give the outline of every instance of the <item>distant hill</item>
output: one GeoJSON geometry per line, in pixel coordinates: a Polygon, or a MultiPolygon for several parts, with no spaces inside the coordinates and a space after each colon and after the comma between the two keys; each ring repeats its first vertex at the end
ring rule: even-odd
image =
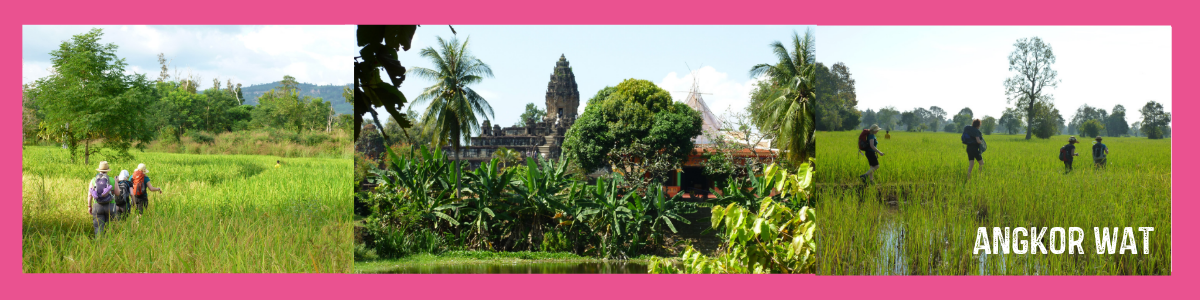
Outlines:
{"type": "MultiPolygon", "coordinates": [[[[350,84],[342,85],[318,85],[306,83],[300,83],[298,88],[300,96],[310,96],[315,98],[319,97],[326,101],[333,103],[334,110],[339,114],[349,114],[353,112],[353,104],[346,99],[344,99],[342,94],[344,86],[350,86],[350,84]]],[[[257,105],[257,98],[272,89],[278,89],[281,85],[281,81],[271,83],[250,85],[241,87],[243,95],[246,99],[244,104],[257,105]]]]}

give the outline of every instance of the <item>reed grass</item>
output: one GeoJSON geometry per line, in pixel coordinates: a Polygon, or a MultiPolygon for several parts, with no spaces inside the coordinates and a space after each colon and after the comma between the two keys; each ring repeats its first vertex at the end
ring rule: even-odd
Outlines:
{"type": "MultiPolygon", "coordinates": [[[[1129,137],[1105,138],[1110,151],[1106,170],[1093,169],[1090,140],[1080,139],[1072,173],[1064,174],[1064,165],[1057,157],[1059,148],[1067,143],[1067,136],[1028,140],[1016,135],[987,135],[988,149],[984,154],[985,169],[976,169],[968,181],[965,147],[959,140],[959,134],[894,132],[891,139],[880,139],[879,148],[884,152],[873,184],[863,184],[857,176],[869,169],[865,158],[857,153],[857,132],[822,132],[817,134],[820,163],[817,176],[817,210],[824,212],[819,240],[819,274],[994,275],[1171,275],[1171,141],[1129,137]],[[976,229],[983,227],[1027,227],[1081,227],[1084,231],[1083,254],[973,254],[976,229]],[[1096,254],[1093,227],[1152,227],[1150,253],[1142,253],[1142,234],[1136,231],[1139,254],[1096,254]]],[[[1048,235],[1042,241],[1049,246],[1048,235]]]]}
{"type": "Polygon", "coordinates": [[[87,212],[86,185],[95,172],[96,164],[71,163],[65,150],[53,147],[26,147],[23,152],[22,245],[22,271],[29,273],[125,273],[140,272],[163,273],[287,273],[300,272],[345,273],[352,268],[351,159],[288,158],[280,168],[273,167],[279,157],[247,155],[201,155],[134,152],[134,161],[111,161],[113,181],[121,169],[133,171],[138,163],[147,163],[153,186],[163,188],[163,193],[151,193],[148,208],[144,214],[109,223],[100,238],[93,236],[91,216],[87,212]]]}

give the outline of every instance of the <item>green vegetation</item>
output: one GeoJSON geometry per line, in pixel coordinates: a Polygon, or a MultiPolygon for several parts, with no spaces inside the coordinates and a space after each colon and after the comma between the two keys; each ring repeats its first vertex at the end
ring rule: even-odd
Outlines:
{"type": "Polygon", "coordinates": [[[702,121],[698,112],[682,103],[673,102],[669,93],[648,80],[628,79],[613,87],[605,87],[589,100],[585,111],[568,131],[563,146],[564,156],[573,157],[584,170],[595,170],[603,166],[611,166],[627,174],[638,174],[653,173],[655,179],[660,179],[666,170],[676,170],[680,161],[687,158],[694,146],[691,139],[700,134],[702,121]],[[638,166],[649,166],[652,170],[639,169],[638,166]]]}
{"type": "Polygon", "coordinates": [[[113,180],[121,169],[133,170],[139,162],[147,163],[154,186],[165,191],[150,195],[149,206],[144,214],[109,223],[100,238],[93,237],[91,216],[87,212],[86,185],[95,174],[95,165],[86,166],[70,162],[67,151],[53,147],[28,147],[23,151],[22,244],[23,273],[74,272],[97,273],[151,272],[155,273],[262,272],[267,273],[300,272],[344,273],[350,271],[352,258],[346,246],[352,244],[351,196],[350,159],[299,158],[284,159],[281,168],[273,167],[278,157],[241,155],[218,156],[152,153],[138,154],[135,160],[111,161],[113,180]]]}
{"type": "Polygon", "coordinates": [[[816,97],[815,38],[810,28],[803,37],[793,34],[790,52],[780,41],[771,42],[771,49],[779,61],[775,64],[757,64],[750,71],[751,77],[766,76],[769,84],[761,85],[752,92],[750,108],[754,124],[763,131],[774,133],[774,147],[780,150],[779,158],[798,164],[815,155],[815,142],[813,135],[816,119],[812,102],[816,97]]]}
{"type": "MultiPolygon", "coordinates": [[[[295,85],[299,97],[310,97],[314,99],[319,98],[330,102],[335,112],[340,115],[344,114],[349,115],[353,110],[353,106],[350,102],[352,95],[346,98],[343,91],[349,88],[350,84],[340,85],[322,85],[300,82],[295,85]]],[[[249,85],[241,88],[241,91],[245,97],[243,103],[249,105],[256,105],[259,103],[258,99],[269,91],[274,90],[284,90],[283,81],[277,81],[275,82],[249,85]]]]}
{"type": "Polygon", "coordinates": [[[1092,168],[1090,145],[1085,141],[1078,145],[1073,172],[1063,175],[1064,165],[1057,158],[1059,148],[1067,143],[1067,136],[1055,136],[1046,140],[1026,140],[1014,135],[992,135],[987,137],[988,149],[983,155],[986,165],[981,171],[977,166],[968,182],[966,174],[966,154],[957,134],[933,133],[891,133],[892,137],[878,144],[889,155],[881,157],[875,184],[865,185],[856,177],[869,167],[854,145],[858,132],[819,132],[822,165],[816,195],[824,229],[818,235],[819,274],[837,275],[862,274],[962,275],[993,274],[1039,275],[1171,275],[1171,160],[1170,141],[1107,136],[1104,141],[1111,151],[1105,171],[1092,168]],[[1080,227],[1085,230],[1084,254],[987,255],[971,253],[978,227],[1080,227]],[[1092,227],[1155,227],[1150,236],[1150,253],[1135,255],[1095,254],[1092,227]]]}
{"type": "Polygon", "coordinates": [[[363,228],[359,237],[364,243],[356,256],[361,259],[373,257],[398,258],[418,253],[437,253],[461,249],[500,251],[563,251],[595,257],[623,259],[653,252],[663,247],[663,233],[674,230],[675,224],[691,222],[680,217],[692,209],[678,197],[664,196],[661,185],[642,190],[635,189],[620,175],[589,185],[571,178],[567,170],[568,161],[527,160],[525,166],[501,170],[498,158],[473,171],[466,171],[460,200],[454,197],[455,166],[439,149],[432,152],[423,149],[411,157],[400,157],[390,150],[388,170],[375,170],[377,186],[373,192],[362,196],[367,213],[361,221],[363,228]]]}
{"type": "MultiPolygon", "coordinates": [[[[161,54],[157,58],[163,69],[156,81],[147,79],[145,74],[126,74],[124,58],[116,57],[117,44],[100,44],[103,32],[99,29],[76,35],[51,53],[54,69],[58,71],[23,87],[23,129],[25,145],[51,143],[64,145],[69,149],[72,161],[81,153],[85,165],[92,165],[90,158],[98,154],[110,160],[128,159],[130,148],[145,149],[151,147],[172,152],[203,148],[180,141],[185,140],[200,145],[221,147],[223,133],[234,132],[234,136],[251,136],[256,134],[242,131],[284,129],[292,131],[291,136],[304,135],[305,139],[291,139],[297,144],[309,148],[321,143],[313,139],[337,141],[337,145],[322,145],[321,150],[302,150],[308,153],[343,153],[333,147],[347,148],[349,141],[336,131],[348,131],[349,117],[338,117],[330,102],[302,95],[301,86],[292,76],[283,76],[280,89],[265,91],[257,100],[257,105],[246,104],[241,85],[226,80],[224,87],[216,77],[208,90],[201,87],[199,76],[170,77],[166,56],[161,54]]],[[[287,156],[296,155],[294,150],[232,150],[239,141],[233,141],[215,153],[268,153],[287,156]]],[[[277,143],[278,139],[272,137],[270,143],[277,143]]],[[[264,146],[278,149],[276,144],[264,146]]],[[[194,150],[187,153],[205,152],[194,150]]]]}

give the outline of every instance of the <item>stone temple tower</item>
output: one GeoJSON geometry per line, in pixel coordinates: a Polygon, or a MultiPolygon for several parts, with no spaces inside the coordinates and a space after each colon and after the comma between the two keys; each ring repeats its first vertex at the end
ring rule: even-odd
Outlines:
{"type": "Polygon", "coordinates": [[[560,118],[567,119],[563,121],[573,121],[577,116],[577,111],[579,104],[579,94],[574,75],[564,54],[560,58],[557,62],[554,72],[551,76],[546,93],[546,115],[545,119],[549,124],[553,124],[560,118]]]}

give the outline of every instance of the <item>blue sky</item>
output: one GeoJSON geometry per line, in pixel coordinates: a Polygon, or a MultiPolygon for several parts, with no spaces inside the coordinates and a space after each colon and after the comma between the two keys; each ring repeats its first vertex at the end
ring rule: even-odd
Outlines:
{"type": "Polygon", "coordinates": [[[1141,120],[1139,109],[1151,100],[1162,103],[1166,111],[1171,111],[1171,28],[1166,26],[1146,27],[1089,26],[1085,27],[931,27],[909,26],[821,26],[816,29],[818,60],[827,63],[844,62],[853,74],[860,110],[893,106],[902,111],[919,107],[940,106],[951,115],[968,106],[976,116],[989,115],[998,118],[1008,104],[1004,94],[1004,80],[1009,77],[1007,57],[1017,39],[1038,36],[1051,46],[1058,61],[1051,67],[1058,71],[1059,86],[1051,91],[1056,106],[1068,121],[1083,103],[1110,111],[1117,103],[1126,107],[1129,124],[1141,120]]]}
{"type": "Polygon", "coordinates": [[[352,82],[352,58],[357,51],[353,25],[323,26],[226,26],[210,25],[194,26],[174,25],[164,26],[118,25],[91,26],[81,25],[27,25],[22,27],[22,82],[27,83],[48,75],[51,66],[49,53],[74,35],[85,33],[95,27],[105,30],[100,42],[118,44],[117,56],[126,59],[128,72],[146,73],[149,78],[156,78],[160,71],[156,56],[163,52],[171,62],[172,76],[177,72],[184,76],[191,74],[202,77],[201,83],[209,84],[214,77],[220,78],[223,83],[228,79],[247,85],[279,81],[286,75],[291,75],[299,81],[317,84],[348,84],[352,82]]]}
{"type": "MultiPolygon", "coordinates": [[[[720,115],[728,108],[743,109],[749,102],[748,96],[754,81],[747,73],[754,64],[776,62],[768,45],[773,41],[788,41],[793,31],[803,34],[809,26],[680,26],[634,25],[621,26],[497,25],[488,26],[455,25],[456,36],[446,25],[423,25],[417,29],[413,48],[400,54],[400,60],[405,67],[431,67],[429,60],[419,56],[419,49],[436,46],[437,36],[447,39],[457,36],[461,40],[470,38],[469,50],[492,68],[495,78],[487,78],[473,88],[487,99],[494,110],[493,124],[512,127],[528,102],[544,109],[547,84],[560,54],[565,56],[573,68],[580,94],[580,114],[589,98],[602,88],[615,85],[628,78],[651,80],[672,93],[676,101],[681,101],[692,82],[688,66],[697,74],[701,91],[712,95],[702,95],[715,114],[720,115]]],[[[411,101],[433,82],[410,75],[400,89],[411,101]]],[[[820,61],[821,37],[817,34],[818,57],[820,61]]],[[[413,107],[419,113],[425,105],[413,107]]]]}

